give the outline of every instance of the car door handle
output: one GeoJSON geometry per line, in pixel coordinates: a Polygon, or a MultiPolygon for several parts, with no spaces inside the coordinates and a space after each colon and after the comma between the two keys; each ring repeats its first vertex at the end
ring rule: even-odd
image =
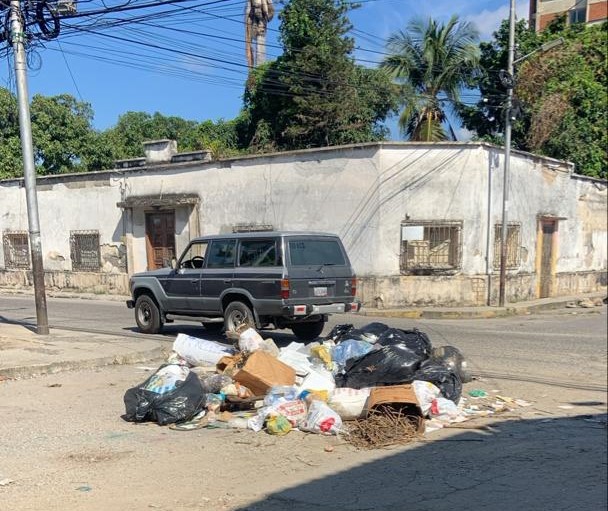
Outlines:
{"type": "Polygon", "coordinates": [[[199,281],[199,279],[191,279],[191,281],[189,282],[194,283],[198,283],[199,281]]]}

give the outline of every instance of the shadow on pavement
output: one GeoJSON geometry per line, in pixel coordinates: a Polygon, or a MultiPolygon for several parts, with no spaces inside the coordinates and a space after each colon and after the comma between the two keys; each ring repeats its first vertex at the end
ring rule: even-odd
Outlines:
{"type": "Polygon", "coordinates": [[[467,431],[444,439],[433,438],[423,443],[359,466],[268,495],[263,500],[241,507],[236,511],[480,511],[605,510],[607,502],[606,477],[606,414],[534,420],[510,420],[492,425],[493,431],[467,431]]]}

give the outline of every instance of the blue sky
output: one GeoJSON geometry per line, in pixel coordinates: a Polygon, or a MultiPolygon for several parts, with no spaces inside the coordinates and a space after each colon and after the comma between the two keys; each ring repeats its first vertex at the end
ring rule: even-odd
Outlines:
{"type": "MultiPolygon", "coordinates": [[[[158,112],[198,121],[234,118],[241,108],[244,81],[247,73],[243,41],[244,36],[243,19],[245,0],[189,0],[178,4],[68,20],[62,23],[61,35],[30,52],[29,90],[31,95],[38,93],[48,96],[67,93],[91,104],[95,113],[94,124],[97,129],[105,129],[115,124],[120,114],[130,111],[158,112]],[[153,13],[137,23],[116,24],[116,20],[153,13]]],[[[430,2],[415,0],[363,0],[362,6],[350,13],[357,49],[356,56],[365,66],[381,59],[385,41],[391,33],[405,28],[409,20],[415,17],[430,17],[446,21],[452,14],[475,23],[484,39],[489,39],[501,20],[508,17],[509,0],[441,0],[430,2]]],[[[124,5],[129,0],[81,0],[78,7],[81,13],[124,5]]],[[[2,56],[0,62],[0,86],[15,90],[11,68],[13,62],[2,56]]],[[[275,15],[269,26],[268,57],[272,58],[280,53],[276,40],[279,18],[275,15]]],[[[528,0],[517,0],[518,17],[527,17],[528,0]]],[[[147,3],[152,0],[131,0],[130,5],[147,3]]],[[[399,137],[391,122],[393,138],[399,137]]],[[[275,0],[277,11],[281,9],[281,3],[275,0]]]]}

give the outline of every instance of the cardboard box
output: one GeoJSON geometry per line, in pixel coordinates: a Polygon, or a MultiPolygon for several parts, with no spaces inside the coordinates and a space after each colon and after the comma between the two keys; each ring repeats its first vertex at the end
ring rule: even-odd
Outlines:
{"type": "Polygon", "coordinates": [[[233,379],[242,385],[250,389],[255,396],[265,395],[272,386],[277,385],[294,385],[295,381],[295,370],[264,351],[254,351],[248,358],[244,366],[233,375],[233,379]]]}
{"type": "Polygon", "coordinates": [[[408,384],[398,385],[372,388],[368,402],[368,410],[372,410],[381,405],[391,406],[396,408],[400,408],[410,417],[415,424],[417,429],[420,433],[424,432],[424,415],[417,399],[416,395],[412,386],[408,384]]]}

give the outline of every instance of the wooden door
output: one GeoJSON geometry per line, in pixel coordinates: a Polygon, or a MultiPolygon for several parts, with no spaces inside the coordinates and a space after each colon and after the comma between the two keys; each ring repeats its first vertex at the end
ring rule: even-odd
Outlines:
{"type": "Polygon", "coordinates": [[[553,246],[554,248],[554,236],[556,232],[556,220],[551,220],[541,219],[541,240],[540,244],[541,248],[540,273],[540,298],[546,298],[551,296],[552,289],[554,261],[553,246]]]}
{"type": "Polygon", "coordinates": [[[148,270],[153,270],[171,265],[171,260],[175,255],[175,211],[165,212],[146,213],[146,236],[147,260],[148,270]]]}

